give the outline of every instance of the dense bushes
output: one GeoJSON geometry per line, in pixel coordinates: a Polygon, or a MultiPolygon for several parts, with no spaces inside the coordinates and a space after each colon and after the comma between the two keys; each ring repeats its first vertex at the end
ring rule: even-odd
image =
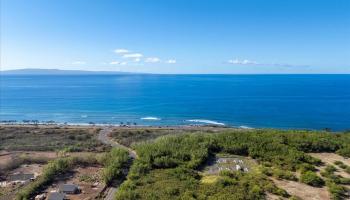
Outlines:
{"type": "Polygon", "coordinates": [[[295,170],[320,164],[321,161],[304,153],[307,152],[334,152],[345,146],[344,142],[348,141],[348,134],[337,134],[321,132],[299,131],[258,130],[256,131],[231,131],[218,134],[191,134],[176,136],[170,136],[157,139],[156,142],[148,142],[134,146],[142,162],[148,165],[152,168],[171,168],[183,165],[187,165],[190,168],[194,169],[198,167],[213,153],[222,151],[223,152],[251,157],[265,163],[269,163],[282,169],[295,170]]]}
{"type": "MultiPolygon", "coordinates": [[[[269,180],[266,175],[289,180],[297,180],[291,171],[301,170],[301,182],[318,187],[324,185],[324,180],[315,174],[315,165],[321,164],[320,160],[305,154],[309,152],[335,152],[346,147],[346,142],[350,142],[348,134],[337,134],[322,132],[298,131],[255,130],[249,131],[229,131],[217,134],[200,133],[161,137],[152,142],[147,142],[132,146],[137,150],[138,157],[132,166],[127,179],[120,188],[117,194],[117,199],[243,199],[263,199],[266,191],[281,196],[287,197],[288,195],[285,191],[278,188],[269,180]],[[209,184],[200,183],[200,176],[196,170],[201,168],[210,156],[220,152],[252,157],[265,166],[256,171],[242,174],[233,174],[229,172],[221,175],[215,183],[209,184]]],[[[337,191],[334,181],[328,184],[332,191],[337,191]]],[[[333,171],[329,166],[328,170],[333,171]]]]}
{"type": "Polygon", "coordinates": [[[208,135],[183,135],[178,137],[175,136],[160,138],[154,143],[149,143],[149,142],[139,145],[135,147],[140,160],[145,163],[149,164],[153,168],[171,168],[183,165],[185,165],[190,168],[194,169],[200,166],[207,158],[211,150],[215,149],[217,145],[215,143],[214,139],[208,135]]]}
{"type": "Polygon", "coordinates": [[[106,185],[107,185],[111,184],[113,180],[117,180],[121,178],[124,175],[123,172],[127,167],[129,158],[129,155],[127,151],[123,149],[117,148],[113,148],[110,152],[105,155],[103,162],[104,166],[103,175],[103,179],[106,185]]]}
{"type": "Polygon", "coordinates": [[[342,148],[338,150],[337,151],[338,154],[343,156],[346,157],[350,158],[350,145],[346,145],[348,146],[345,146],[342,148]]]}
{"type": "Polygon", "coordinates": [[[294,141],[292,138],[294,137],[295,133],[291,131],[289,135],[288,132],[279,132],[272,130],[265,130],[263,131],[237,132],[231,132],[220,134],[216,136],[219,146],[224,152],[237,154],[240,155],[248,155],[262,162],[266,162],[284,169],[295,170],[305,163],[307,163],[315,165],[320,163],[320,161],[310,156],[299,150],[292,144],[291,146],[288,141],[294,141]]]}
{"type": "Polygon", "coordinates": [[[170,169],[158,169],[152,170],[141,178],[132,180],[130,179],[123,184],[117,194],[116,199],[121,199],[125,200],[132,199],[195,199],[203,200],[208,199],[263,199],[266,191],[280,196],[287,197],[289,196],[287,192],[275,186],[265,175],[257,173],[238,173],[226,171],[221,173],[218,181],[212,184],[201,184],[199,172],[183,167],[178,167],[170,169]]]}

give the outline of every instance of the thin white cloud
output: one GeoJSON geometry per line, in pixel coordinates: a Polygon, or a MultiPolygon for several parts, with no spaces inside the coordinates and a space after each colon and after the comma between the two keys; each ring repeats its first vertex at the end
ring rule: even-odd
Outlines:
{"type": "Polygon", "coordinates": [[[230,59],[232,60],[228,60],[226,63],[234,65],[242,65],[259,66],[269,66],[286,67],[310,67],[307,65],[295,65],[284,63],[263,63],[246,59],[241,59],[243,60],[237,59],[230,59]]]}
{"type": "Polygon", "coordinates": [[[139,53],[134,53],[130,54],[125,54],[121,57],[126,58],[139,58],[143,57],[143,55],[139,53]]]}
{"type": "Polygon", "coordinates": [[[259,63],[255,61],[253,61],[246,59],[241,60],[237,59],[233,59],[226,61],[230,64],[246,65],[258,65],[259,63]]]}
{"type": "Polygon", "coordinates": [[[75,61],[71,63],[74,65],[83,65],[87,63],[84,61],[75,61]]]}
{"type": "Polygon", "coordinates": [[[177,61],[174,59],[170,59],[166,61],[166,63],[171,64],[175,64],[177,61]]]}
{"type": "Polygon", "coordinates": [[[127,63],[127,62],[113,61],[108,64],[115,65],[126,65],[127,63]]]}
{"type": "Polygon", "coordinates": [[[161,61],[158,57],[149,57],[147,58],[146,58],[145,62],[148,63],[157,63],[161,61]]]}
{"type": "MultiPolygon", "coordinates": [[[[130,62],[134,64],[149,63],[161,63],[174,64],[177,62],[176,59],[172,59],[164,60],[164,62],[161,58],[157,57],[146,57],[141,53],[137,53],[127,49],[121,48],[119,48],[114,50],[114,52],[120,56],[120,58],[125,59],[130,63],[130,62]]],[[[116,65],[122,63],[119,61],[115,61],[110,63],[110,64],[113,63],[116,65]]]]}
{"type": "Polygon", "coordinates": [[[125,54],[131,52],[129,50],[125,49],[116,49],[113,51],[117,54],[125,54]]]}

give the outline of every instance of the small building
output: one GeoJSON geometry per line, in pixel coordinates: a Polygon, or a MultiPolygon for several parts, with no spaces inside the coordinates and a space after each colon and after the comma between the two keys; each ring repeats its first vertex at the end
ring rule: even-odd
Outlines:
{"type": "Polygon", "coordinates": [[[71,184],[61,184],[59,187],[58,191],[62,193],[71,194],[75,194],[79,193],[79,189],[77,185],[71,184]]]}
{"type": "Polygon", "coordinates": [[[66,198],[65,199],[65,195],[64,193],[56,192],[53,192],[49,193],[49,194],[47,198],[47,200],[65,200],[66,198]]]}

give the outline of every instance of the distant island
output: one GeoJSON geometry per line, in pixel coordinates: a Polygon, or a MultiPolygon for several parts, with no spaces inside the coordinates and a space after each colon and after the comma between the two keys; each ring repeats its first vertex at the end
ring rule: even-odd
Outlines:
{"type": "Polygon", "coordinates": [[[70,70],[50,69],[44,69],[30,68],[26,68],[24,69],[8,70],[0,71],[0,74],[3,75],[86,75],[101,74],[105,75],[112,74],[110,75],[117,74],[142,74],[140,73],[127,72],[115,71],[95,71],[75,70],[70,70]]]}

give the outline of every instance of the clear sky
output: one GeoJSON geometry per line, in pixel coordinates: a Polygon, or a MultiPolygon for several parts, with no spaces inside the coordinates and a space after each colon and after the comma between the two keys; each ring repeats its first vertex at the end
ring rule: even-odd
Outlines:
{"type": "Polygon", "coordinates": [[[350,73],[350,0],[344,0],[112,0],[1,0],[1,69],[36,68],[49,68],[95,70],[113,70],[160,73],[350,73]]]}

